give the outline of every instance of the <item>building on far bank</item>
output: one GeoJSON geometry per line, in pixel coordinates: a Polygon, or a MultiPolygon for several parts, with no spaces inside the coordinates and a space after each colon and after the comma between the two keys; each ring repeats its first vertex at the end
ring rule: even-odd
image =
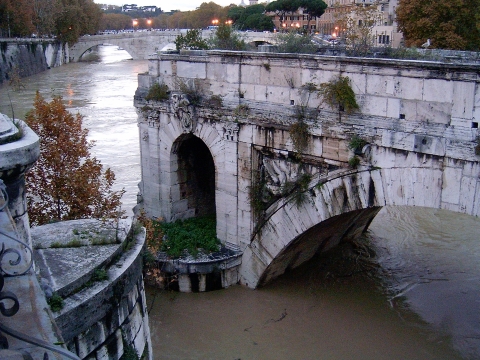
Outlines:
{"type": "Polygon", "coordinates": [[[398,31],[395,15],[398,0],[325,0],[328,6],[324,14],[320,17],[310,17],[301,7],[296,11],[291,13],[287,13],[283,16],[273,12],[267,13],[272,19],[277,30],[302,29],[311,33],[315,32],[321,35],[329,35],[335,37],[342,37],[342,31],[339,19],[346,14],[352,17],[355,23],[360,27],[362,19],[355,15],[356,10],[362,6],[372,5],[377,8],[379,20],[372,30],[372,34],[374,37],[374,46],[387,46],[396,47],[400,46],[403,40],[403,34],[398,31]]]}
{"type": "Polygon", "coordinates": [[[374,46],[390,46],[395,48],[401,46],[403,39],[403,34],[398,30],[395,13],[398,5],[398,0],[327,0],[328,7],[320,19],[318,28],[318,32],[323,35],[330,35],[334,37],[342,37],[342,30],[339,24],[339,18],[347,13],[353,18],[356,25],[360,27],[363,20],[358,15],[358,7],[366,6],[370,5],[375,6],[378,13],[378,19],[377,23],[372,30],[372,34],[374,37],[374,46]]]}
{"type": "Polygon", "coordinates": [[[151,5],[147,6],[139,6],[136,4],[125,4],[123,5],[122,6],[122,12],[140,12],[155,13],[161,9],[156,6],[151,5]]]}

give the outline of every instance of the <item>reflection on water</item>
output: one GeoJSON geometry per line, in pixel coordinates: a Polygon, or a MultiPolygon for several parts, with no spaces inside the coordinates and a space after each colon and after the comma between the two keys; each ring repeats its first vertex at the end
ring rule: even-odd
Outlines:
{"type": "Polygon", "coordinates": [[[130,216],[132,207],[136,204],[137,185],[140,180],[140,166],[137,121],[137,117],[133,102],[133,98],[137,85],[137,73],[145,72],[148,68],[147,61],[132,61],[130,55],[123,50],[118,50],[116,46],[99,46],[100,62],[90,62],[72,63],[23,79],[25,89],[14,93],[8,85],[0,86],[0,112],[12,117],[12,107],[16,118],[24,118],[27,111],[33,107],[33,101],[36,91],[40,92],[43,97],[49,100],[54,96],[61,96],[68,109],[74,113],[78,112],[84,116],[84,124],[89,130],[89,139],[97,143],[91,153],[100,160],[104,166],[112,168],[116,175],[114,190],[125,188],[126,192],[122,200],[124,208],[130,216]],[[12,101],[10,105],[8,94],[12,101]]]}
{"type": "MultiPolygon", "coordinates": [[[[183,294],[149,290],[150,322],[155,359],[463,359],[480,359],[480,219],[433,209],[391,207],[382,210],[372,224],[367,237],[377,254],[378,272],[340,275],[331,264],[333,258],[330,253],[287,274],[265,288],[253,291],[241,286],[209,293],[183,294]]],[[[101,62],[73,63],[24,79],[26,90],[14,93],[8,86],[0,86],[0,112],[12,116],[12,106],[17,118],[22,118],[31,107],[37,89],[47,99],[57,95],[62,96],[71,111],[85,115],[84,124],[90,129],[90,139],[97,141],[92,153],[105,165],[112,167],[117,176],[117,189],[125,187],[124,208],[131,209],[136,203],[137,184],[140,179],[138,133],[133,98],[137,85],[137,74],[147,70],[147,61],[128,61],[129,55],[113,46],[100,47],[101,62]]]]}

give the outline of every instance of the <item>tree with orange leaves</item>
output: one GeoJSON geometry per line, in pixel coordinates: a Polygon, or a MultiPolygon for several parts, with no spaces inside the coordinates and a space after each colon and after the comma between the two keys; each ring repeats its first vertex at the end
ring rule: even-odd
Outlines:
{"type": "Polygon", "coordinates": [[[399,29],[404,35],[406,46],[420,46],[425,43],[428,43],[429,48],[437,48],[478,51],[480,47],[480,0],[401,0],[396,12],[399,29]]]}
{"type": "Polygon", "coordinates": [[[112,191],[112,186],[116,176],[109,168],[104,171],[101,163],[95,157],[91,157],[90,150],[95,143],[87,140],[88,130],[82,128],[83,117],[79,114],[73,115],[65,109],[61,97],[56,97],[49,103],[37,92],[34,102],[34,108],[26,115],[26,121],[30,128],[35,131],[40,138],[40,156],[36,164],[26,175],[27,197],[30,221],[32,225],[39,225],[54,221],[68,220],[86,218],[116,218],[123,214],[119,211],[120,201],[124,191],[112,191]]]}

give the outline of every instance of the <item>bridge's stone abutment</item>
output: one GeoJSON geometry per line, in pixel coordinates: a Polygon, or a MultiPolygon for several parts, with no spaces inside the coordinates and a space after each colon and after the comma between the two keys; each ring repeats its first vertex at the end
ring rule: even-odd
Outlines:
{"type": "MultiPolygon", "coordinates": [[[[239,281],[251,287],[263,285],[289,268],[297,266],[317,253],[358,235],[366,229],[380,208],[386,205],[421,206],[446,209],[476,216],[480,215],[480,158],[476,153],[478,146],[480,107],[479,66],[424,62],[305,55],[211,51],[195,51],[178,54],[161,54],[150,59],[148,73],[140,75],[135,101],[139,117],[142,177],[139,187],[143,207],[149,216],[162,218],[168,221],[195,216],[203,210],[197,206],[195,180],[185,176],[184,160],[190,155],[178,152],[183,142],[194,137],[208,148],[214,164],[205,178],[214,179],[217,235],[222,241],[237,244],[243,252],[239,281]],[[340,107],[332,108],[317,95],[316,89],[322,84],[329,84],[340,76],[348,77],[360,109],[351,113],[344,112],[340,107]],[[146,100],[150,87],[156,83],[166,85],[167,92],[156,100],[146,100]],[[349,146],[355,137],[364,140],[363,147],[353,151],[349,146]],[[299,122],[304,132],[297,136],[299,122]],[[304,139],[304,147],[299,146],[298,138],[304,139]]],[[[195,158],[195,149],[190,149],[191,156],[195,158]]]]}

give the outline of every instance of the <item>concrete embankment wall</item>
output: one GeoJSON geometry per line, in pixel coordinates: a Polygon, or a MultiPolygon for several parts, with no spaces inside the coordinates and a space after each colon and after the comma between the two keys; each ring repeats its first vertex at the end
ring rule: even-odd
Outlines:
{"type": "Polygon", "coordinates": [[[56,67],[69,62],[68,51],[68,45],[53,40],[35,39],[22,40],[0,39],[0,84],[9,80],[14,72],[18,69],[18,75],[23,78],[29,76],[42,72],[52,67],[56,67]]]}

